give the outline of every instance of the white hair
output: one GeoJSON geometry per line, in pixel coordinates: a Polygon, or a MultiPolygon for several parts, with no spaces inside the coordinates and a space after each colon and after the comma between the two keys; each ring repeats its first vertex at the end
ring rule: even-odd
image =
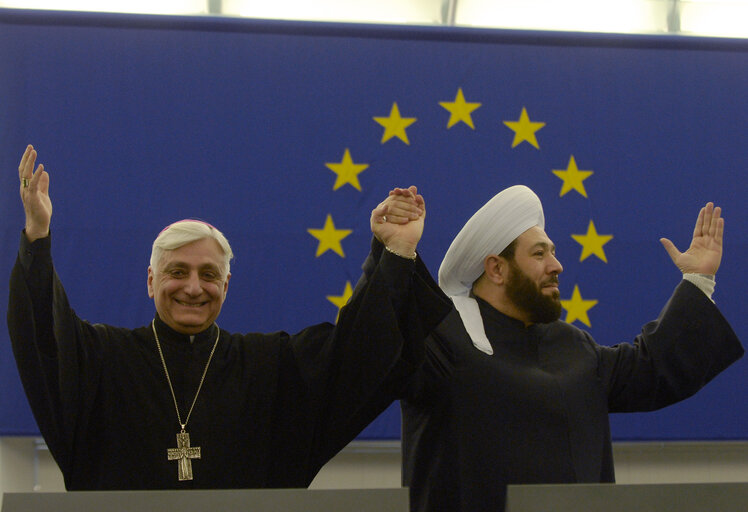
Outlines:
{"type": "Polygon", "coordinates": [[[156,271],[164,252],[174,250],[193,242],[208,238],[216,240],[224,254],[223,274],[224,278],[230,271],[230,261],[233,257],[233,253],[226,237],[215,227],[205,222],[191,219],[185,219],[173,223],[162,230],[153,243],[150,261],[150,266],[156,271]]]}

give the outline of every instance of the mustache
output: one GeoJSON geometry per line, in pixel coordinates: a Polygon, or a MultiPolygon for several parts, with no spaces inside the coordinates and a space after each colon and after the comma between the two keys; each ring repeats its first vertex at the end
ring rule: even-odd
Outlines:
{"type": "Polygon", "coordinates": [[[559,284],[559,280],[557,275],[556,275],[543,282],[543,286],[550,285],[550,284],[557,285],[559,284]]]}

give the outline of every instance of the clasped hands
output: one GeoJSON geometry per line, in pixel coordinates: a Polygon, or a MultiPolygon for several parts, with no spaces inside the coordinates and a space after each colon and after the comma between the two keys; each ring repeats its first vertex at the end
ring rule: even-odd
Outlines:
{"type": "Polygon", "coordinates": [[[415,256],[416,248],[423,232],[426,211],[424,198],[417,192],[417,187],[413,186],[407,188],[396,188],[389,192],[389,196],[372,211],[370,221],[372,232],[377,239],[381,242],[391,251],[405,257],[415,256]]]}

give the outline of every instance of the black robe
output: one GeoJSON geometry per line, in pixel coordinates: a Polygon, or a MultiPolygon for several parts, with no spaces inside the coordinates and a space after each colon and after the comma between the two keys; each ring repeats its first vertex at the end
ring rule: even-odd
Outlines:
{"type": "MultiPolygon", "coordinates": [[[[336,327],[325,322],[296,333],[234,334],[221,330],[217,348],[186,429],[192,445],[201,449],[201,459],[191,460],[194,480],[178,482],[178,462],[167,460],[167,449],[176,447],[180,426],[150,325],[131,330],[83,321],[72,310],[51,262],[49,237],[30,244],[22,234],[19,256],[11,275],[8,323],[12,344],[22,382],[37,423],[62,473],[68,490],[219,488],[272,488],[308,486],[322,466],[399,395],[407,378],[424,358],[424,339],[451,309],[423,265],[384,252],[375,263],[374,272],[360,280],[349,303],[341,311],[336,327]]],[[[217,333],[215,324],[192,341],[171,329],[157,317],[156,326],[184,422],[217,333]]]]}
{"type": "Polygon", "coordinates": [[[596,344],[589,334],[562,321],[525,327],[523,323],[500,313],[486,302],[477,299],[494,355],[485,354],[474,347],[455,309],[427,340],[427,353],[424,367],[416,374],[401,405],[403,416],[403,483],[411,488],[411,511],[467,512],[504,510],[507,484],[606,482],[615,481],[608,412],[651,411],[689,397],[743,354],[741,343],[714,304],[693,284],[682,280],[657,320],[646,325],[634,343],[609,347],[596,344]]]}

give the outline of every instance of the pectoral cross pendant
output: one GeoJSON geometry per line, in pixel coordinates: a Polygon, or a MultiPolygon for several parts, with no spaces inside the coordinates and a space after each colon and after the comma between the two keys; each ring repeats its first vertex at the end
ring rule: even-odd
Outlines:
{"type": "Polygon", "coordinates": [[[183,430],[176,435],[177,439],[177,448],[169,448],[167,451],[168,460],[178,460],[178,477],[179,481],[192,480],[193,478],[191,459],[201,459],[200,447],[190,447],[190,441],[189,434],[183,430]]]}

